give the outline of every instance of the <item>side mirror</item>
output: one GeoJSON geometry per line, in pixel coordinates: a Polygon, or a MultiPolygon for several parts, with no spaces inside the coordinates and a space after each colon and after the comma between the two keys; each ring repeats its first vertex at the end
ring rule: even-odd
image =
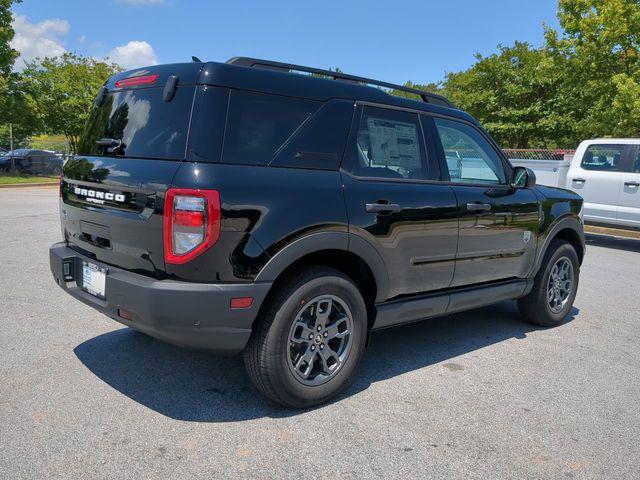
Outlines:
{"type": "Polygon", "coordinates": [[[514,187],[530,189],[536,185],[536,177],[534,171],[526,167],[516,166],[513,170],[513,177],[511,182],[514,187]]]}

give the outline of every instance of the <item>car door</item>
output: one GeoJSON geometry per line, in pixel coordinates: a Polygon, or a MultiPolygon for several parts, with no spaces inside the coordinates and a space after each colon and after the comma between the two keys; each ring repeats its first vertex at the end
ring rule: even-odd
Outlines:
{"type": "Polygon", "coordinates": [[[34,150],[29,151],[25,152],[24,160],[23,164],[24,170],[30,174],[35,174],[40,173],[39,166],[40,156],[39,158],[38,152],[34,150]]]}
{"type": "Polygon", "coordinates": [[[451,187],[441,182],[441,172],[433,144],[425,144],[419,115],[414,112],[370,105],[359,105],[356,110],[342,168],[345,199],[348,213],[350,234],[359,236],[370,244],[382,258],[389,276],[389,298],[397,296],[448,288],[453,278],[458,230],[456,198],[451,187]]]}
{"type": "Polygon", "coordinates": [[[448,176],[457,199],[459,222],[459,235],[454,278],[451,286],[464,286],[511,278],[522,278],[528,275],[533,265],[539,228],[539,204],[535,192],[531,189],[513,187],[510,183],[511,169],[506,161],[486,135],[474,125],[460,120],[434,116],[432,131],[436,140],[443,170],[448,176]],[[452,158],[459,158],[460,162],[452,162],[452,158]]]}
{"type": "Polygon", "coordinates": [[[622,144],[594,144],[587,145],[581,156],[580,161],[571,167],[568,174],[567,186],[584,198],[584,218],[588,221],[607,223],[617,223],[623,177],[622,166],[622,159],[627,155],[631,146],[622,144]]]}
{"type": "Polygon", "coordinates": [[[618,222],[627,226],[640,227],[640,145],[635,145],[629,147],[627,159],[623,162],[623,173],[621,174],[620,191],[618,213],[618,222]]]}

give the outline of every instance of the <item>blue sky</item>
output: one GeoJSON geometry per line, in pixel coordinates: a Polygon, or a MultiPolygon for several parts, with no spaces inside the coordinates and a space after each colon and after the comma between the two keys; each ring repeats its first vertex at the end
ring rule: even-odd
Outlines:
{"type": "Polygon", "coordinates": [[[70,51],[101,58],[108,55],[123,65],[132,68],[155,62],[166,63],[188,61],[193,54],[204,60],[224,61],[233,56],[251,56],[327,68],[339,66],[344,72],[401,83],[408,80],[421,83],[441,80],[446,72],[464,69],[474,63],[474,53],[491,54],[498,44],[508,45],[519,39],[539,46],[543,38],[543,22],[557,29],[556,0],[466,0],[385,2],[357,0],[285,1],[211,0],[25,0],[14,7],[16,38],[13,45],[27,58],[70,51]]]}

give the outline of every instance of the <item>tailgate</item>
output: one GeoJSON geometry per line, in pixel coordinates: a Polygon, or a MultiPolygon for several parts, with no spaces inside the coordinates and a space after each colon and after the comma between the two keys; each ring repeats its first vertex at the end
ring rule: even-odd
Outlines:
{"type": "Polygon", "coordinates": [[[179,165],[179,161],[160,160],[84,157],[69,160],[65,166],[61,187],[61,220],[64,237],[72,247],[99,261],[147,275],[157,275],[164,272],[162,221],[164,195],[179,165]]]}
{"type": "Polygon", "coordinates": [[[187,140],[195,91],[194,79],[202,66],[196,64],[151,67],[119,74],[105,84],[96,98],[83,134],[78,143],[78,155],[65,163],[61,185],[61,220],[64,237],[69,246],[101,262],[146,275],[161,276],[164,271],[163,238],[163,200],[175,173],[186,156],[187,140]]]}

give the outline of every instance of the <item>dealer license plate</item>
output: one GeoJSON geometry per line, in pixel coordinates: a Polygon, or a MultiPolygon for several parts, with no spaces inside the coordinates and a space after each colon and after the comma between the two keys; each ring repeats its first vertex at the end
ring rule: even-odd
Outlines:
{"type": "Polygon", "coordinates": [[[83,261],[83,266],[82,289],[95,296],[102,299],[105,299],[105,288],[107,269],[98,266],[89,262],[83,261]]]}

